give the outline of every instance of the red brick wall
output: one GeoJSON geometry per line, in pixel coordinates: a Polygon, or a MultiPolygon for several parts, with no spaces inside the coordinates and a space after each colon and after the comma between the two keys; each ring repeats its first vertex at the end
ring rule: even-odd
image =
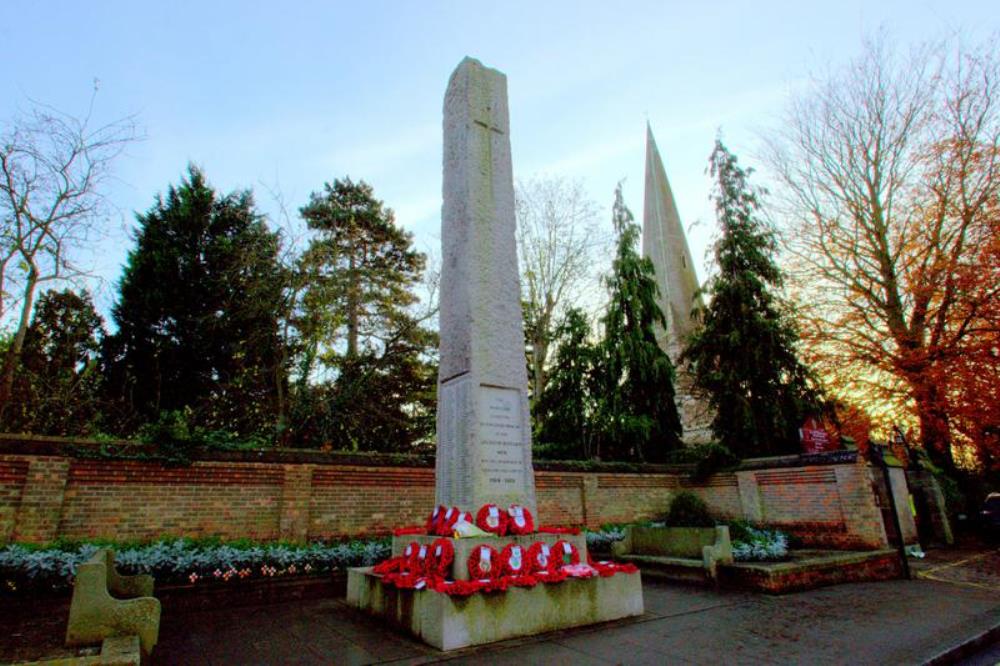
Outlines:
{"type": "Polygon", "coordinates": [[[384,534],[398,526],[423,524],[434,504],[434,470],[430,468],[323,466],[315,468],[312,475],[312,493],[310,504],[309,538],[322,538],[359,534],[384,534]]]}
{"type": "Polygon", "coordinates": [[[668,509],[672,496],[679,490],[679,475],[657,474],[596,474],[596,486],[593,500],[588,499],[588,524],[595,527],[607,522],[626,522],[660,516],[668,509]]]}
{"type": "Polygon", "coordinates": [[[680,484],[682,490],[690,491],[699,496],[705,501],[712,513],[717,516],[734,519],[744,518],[744,515],[736,475],[731,473],[717,474],[702,482],[693,482],[683,478],[680,484]]]}
{"type": "Polygon", "coordinates": [[[262,539],[278,539],[278,519],[283,480],[282,466],[245,463],[196,462],[189,467],[165,467],[159,464],[123,461],[75,460],[69,466],[58,536],[75,539],[110,537],[118,539],[147,539],[170,534],[197,536],[248,537],[262,539]]]}
{"type": "MultiPolygon", "coordinates": [[[[316,455],[294,458],[272,455],[260,462],[201,460],[187,467],[169,467],[149,462],[78,459],[57,455],[19,454],[0,456],[0,540],[46,541],[58,538],[148,539],[168,535],[239,537],[304,540],[389,532],[393,527],[421,524],[434,503],[434,468],[337,463],[316,455]]],[[[886,539],[865,467],[854,463],[793,468],[755,469],[716,475],[703,482],[693,482],[684,474],[672,472],[631,473],[536,471],[538,524],[599,526],[604,523],[634,521],[663,515],[675,493],[687,489],[702,497],[716,515],[775,524],[805,536],[808,544],[877,547],[886,539]]]]}

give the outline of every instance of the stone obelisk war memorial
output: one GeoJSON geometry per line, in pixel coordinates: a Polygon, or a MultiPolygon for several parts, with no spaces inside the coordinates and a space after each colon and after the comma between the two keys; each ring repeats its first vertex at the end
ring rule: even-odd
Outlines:
{"type": "Polygon", "coordinates": [[[374,567],[351,569],[348,581],[348,602],[407,630],[437,648],[445,650],[642,614],[643,606],[640,574],[632,568],[589,560],[585,538],[576,530],[536,530],[531,517],[537,517],[517,254],[506,76],[466,57],[451,76],[444,101],[442,247],[436,477],[436,506],[425,530],[417,529],[393,537],[393,558],[374,567]],[[511,524],[510,531],[488,531],[501,520],[511,524]]]}

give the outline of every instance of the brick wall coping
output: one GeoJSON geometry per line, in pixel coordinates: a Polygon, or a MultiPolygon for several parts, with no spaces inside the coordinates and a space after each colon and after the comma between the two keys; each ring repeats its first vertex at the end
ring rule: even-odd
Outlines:
{"type": "MultiPolygon", "coordinates": [[[[202,461],[291,464],[342,465],[373,467],[403,467],[434,468],[434,454],[385,453],[324,451],[288,448],[254,450],[200,450],[193,452],[192,459],[202,461]]],[[[126,440],[100,441],[76,438],[0,433],[0,454],[75,457],[86,458],[91,450],[95,456],[102,446],[110,445],[124,448],[138,455],[155,453],[154,447],[126,440]]],[[[664,464],[613,462],[534,460],[533,465],[536,471],[591,473],[654,474],[690,474],[695,468],[690,464],[664,464]]],[[[857,451],[837,451],[828,453],[779,456],[744,460],[734,471],[839,464],[854,464],[857,460],[857,451]]]]}

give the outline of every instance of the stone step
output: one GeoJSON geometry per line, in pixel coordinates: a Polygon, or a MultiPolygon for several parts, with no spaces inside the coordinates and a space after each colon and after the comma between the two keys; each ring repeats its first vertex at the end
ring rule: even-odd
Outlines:
{"type": "Polygon", "coordinates": [[[664,556],[658,556],[627,554],[616,559],[634,564],[640,568],[644,577],[653,579],[703,584],[712,584],[701,560],[664,556]]]}

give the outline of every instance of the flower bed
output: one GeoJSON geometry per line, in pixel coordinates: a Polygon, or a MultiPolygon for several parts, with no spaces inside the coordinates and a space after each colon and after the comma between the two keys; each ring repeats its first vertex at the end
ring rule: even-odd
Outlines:
{"type": "Polygon", "coordinates": [[[732,542],[733,558],[739,562],[775,562],[787,560],[789,556],[788,548],[789,544],[788,536],[779,530],[767,529],[740,522],[734,522],[729,525],[732,542]]]}
{"type": "Polygon", "coordinates": [[[332,544],[319,543],[307,544],[269,543],[242,541],[226,543],[213,540],[176,539],[136,545],[92,544],[57,545],[42,547],[15,544],[0,548],[0,595],[15,596],[63,592],[71,587],[76,566],[90,557],[98,547],[108,545],[115,549],[117,569],[126,574],[144,573],[153,575],[158,585],[181,584],[196,585],[207,582],[234,583],[242,580],[325,574],[352,566],[367,566],[387,557],[392,552],[388,540],[354,541],[332,544]]]}
{"type": "Polygon", "coordinates": [[[610,553],[612,549],[612,544],[625,538],[625,525],[604,525],[600,531],[587,531],[585,534],[588,550],[591,552],[610,553]]]}

